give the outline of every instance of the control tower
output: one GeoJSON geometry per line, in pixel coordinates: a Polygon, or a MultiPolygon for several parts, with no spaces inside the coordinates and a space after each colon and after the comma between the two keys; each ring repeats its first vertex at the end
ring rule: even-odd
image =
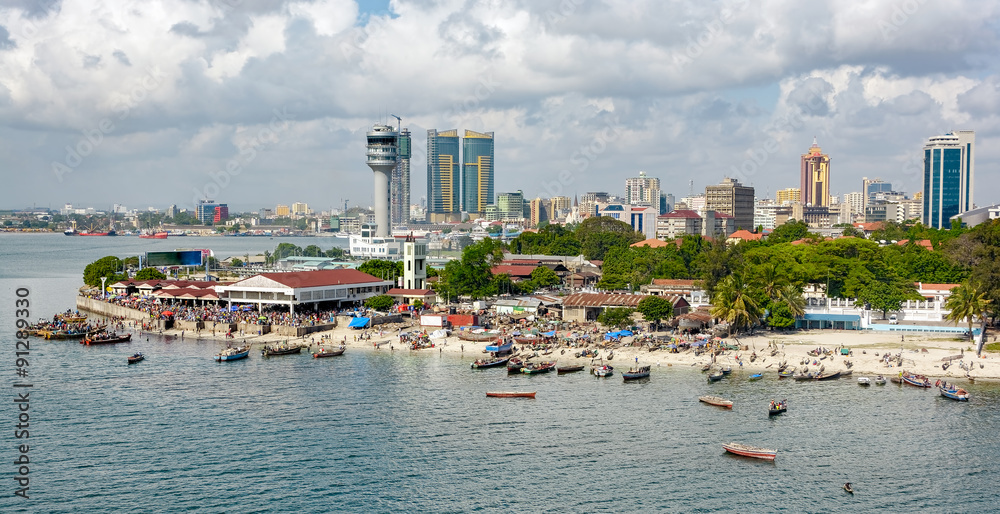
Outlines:
{"type": "Polygon", "coordinates": [[[367,133],[367,163],[374,173],[374,212],[376,226],[376,237],[389,237],[391,233],[390,218],[390,193],[389,184],[392,172],[397,165],[398,145],[398,132],[389,126],[377,124],[367,133]]]}

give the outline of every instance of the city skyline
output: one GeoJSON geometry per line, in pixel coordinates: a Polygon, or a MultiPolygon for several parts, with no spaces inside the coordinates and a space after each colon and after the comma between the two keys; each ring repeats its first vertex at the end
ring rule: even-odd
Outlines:
{"type": "MultiPolygon", "coordinates": [[[[412,134],[413,160],[424,161],[428,150],[422,133],[432,127],[488,128],[505,138],[495,157],[504,165],[493,184],[494,191],[523,190],[526,198],[581,195],[588,191],[619,191],[623,180],[642,170],[660,179],[665,193],[684,196],[690,179],[698,191],[729,175],[764,195],[797,185],[792,172],[813,135],[839,163],[829,194],[839,196],[856,190],[862,177],[880,176],[903,191],[922,191],[924,145],[928,136],[957,128],[976,130],[979,141],[977,185],[970,200],[979,206],[997,203],[1000,129],[997,36],[1000,6],[982,2],[918,3],[905,11],[891,1],[822,6],[821,13],[800,5],[763,5],[746,1],[618,6],[587,2],[491,4],[468,8],[456,1],[417,6],[406,2],[173,2],[149,4],[124,0],[100,4],[13,2],[0,8],[0,153],[5,177],[22,185],[0,192],[0,204],[8,207],[137,204],[193,209],[199,198],[225,202],[235,211],[251,211],[280,198],[298,198],[321,210],[340,206],[343,198],[363,207],[375,204],[370,181],[361,181],[363,136],[374,122],[397,126],[389,112],[403,115],[412,134]],[[808,34],[795,28],[807,13],[811,20],[808,34]],[[951,35],[947,46],[936,43],[942,31],[951,35]],[[441,61],[460,72],[442,74],[441,61]]],[[[427,186],[424,173],[414,173],[411,203],[419,203],[427,186]]]]}

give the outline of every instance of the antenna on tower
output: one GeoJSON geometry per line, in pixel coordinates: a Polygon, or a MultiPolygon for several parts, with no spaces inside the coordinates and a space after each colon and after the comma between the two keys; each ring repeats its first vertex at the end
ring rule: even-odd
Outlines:
{"type": "Polygon", "coordinates": [[[390,114],[390,116],[394,117],[396,119],[398,124],[397,131],[399,134],[401,131],[401,118],[398,116],[394,114],[390,114]]]}

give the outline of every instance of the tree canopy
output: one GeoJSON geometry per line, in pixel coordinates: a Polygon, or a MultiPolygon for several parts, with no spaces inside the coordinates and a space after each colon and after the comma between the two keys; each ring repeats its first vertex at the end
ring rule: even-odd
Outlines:
{"type": "Polygon", "coordinates": [[[101,278],[106,276],[105,286],[122,280],[126,280],[127,276],[122,272],[123,268],[123,263],[118,257],[112,256],[106,256],[87,265],[84,270],[83,277],[84,283],[91,286],[100,286],[102,282],[101,278]]]}
{"type": "Polygon", "coordinates": [[[390,296],[382,294],[384,295],[378,295],[367,299],[364,303],[365,307],[372,309],[376,311],[385,312],[389,311],[395,303],[395,300],[390,296]]]}

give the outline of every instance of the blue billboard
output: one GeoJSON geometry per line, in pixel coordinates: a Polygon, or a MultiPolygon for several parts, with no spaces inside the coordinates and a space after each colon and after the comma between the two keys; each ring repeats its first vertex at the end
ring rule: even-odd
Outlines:
{"type": "Polygon", "coordinates": [[[192,250],[190,251],[147,252],[145,258],[144,266],[152,267],[167,266],[203,266],[203,252],[200,250],[192,250]]]}

